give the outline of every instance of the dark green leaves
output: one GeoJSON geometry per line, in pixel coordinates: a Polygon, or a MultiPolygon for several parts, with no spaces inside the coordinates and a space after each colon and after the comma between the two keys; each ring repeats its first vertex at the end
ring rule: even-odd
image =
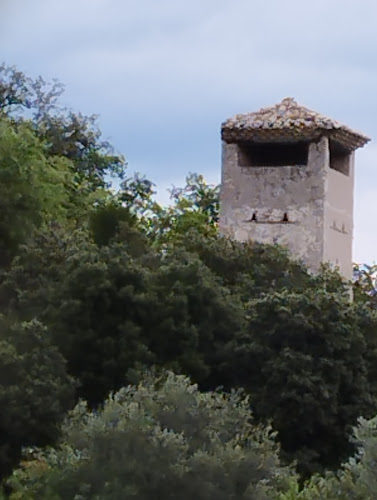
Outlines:
{"type": "Polygon", "coordinates": [[[64,360],[58,350],[49,343],[47,330],[38,322],[34,321],[26,323],[16,323],[0,318],[0,404],[1,408],[0,419],[0,476],[2,477],[11,471],[12,466],[16,465],[21,453],[21,447],[36,445],[44,445],[52,442],[59,436],[59,424],[72,404],[74,387],[72,379],[66,373],[64,360]]]}

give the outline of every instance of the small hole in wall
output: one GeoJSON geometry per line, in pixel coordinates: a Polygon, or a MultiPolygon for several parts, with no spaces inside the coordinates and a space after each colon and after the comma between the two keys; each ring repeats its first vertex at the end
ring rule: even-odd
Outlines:
{"type": "Polygon", "coordinates": [[[283,216],[283,217],[282,221],[285,222],[289,222],[288,214],[286,211],[283,216]]]}
{"type": "Polygon", "coordinates": [[[250,220],[253,221],[257,221],[257,217],[256,212],[254,212],[250,220]]]}

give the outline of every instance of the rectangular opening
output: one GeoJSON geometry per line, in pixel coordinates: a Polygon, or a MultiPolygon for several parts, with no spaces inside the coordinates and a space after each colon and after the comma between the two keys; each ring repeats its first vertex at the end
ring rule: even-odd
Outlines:
{"type": "Polygon", "coordinates": [[[345,175],[349,176],[350,172],[350,153],[345,149],[341,146],[333,141],[330,141],[330,168],[331,168],[345,175]]]}
{"type": "Polygon", "coordinates": [[[287,143],[260,143],[244,142],[239,144],[238,164],[243,167],[252,166],[263,166],[267,167],[286,166],[302,166],[307,165],[308,159],[308,143],[303,142],[287,143]]]}

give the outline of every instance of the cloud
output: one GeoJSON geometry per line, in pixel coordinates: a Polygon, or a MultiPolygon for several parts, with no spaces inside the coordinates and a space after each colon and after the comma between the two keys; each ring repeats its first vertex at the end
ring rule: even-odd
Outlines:
{"type": "MultiPolygon", "coordinates": [[[[336,0],[329,2],[322,0],[312,4],[295,0],[255,2],[240,0],[231,3],[223,1],[136,0],[132,1],[70,0],[56,4],[46,0],[14,1],[23,8],[23,15],[11,22],[4,40],[8,40],[8,54],[18,59],[24,57],[29,67],[39,67],[44,74],[61,77],[69,86],[71,96],[80,95],[80,99],[93,101],[96,94],[108,106],[115,106],[123,112],[144,114],[150,109],[149,120],[161,111],[186,117],[193,111],[201,110],[203,114],[222,108],[225,114],[252,109],[293,94],[305,102],[321,103],[331,113],[347,106],[351,98],[361,101],[359,87],[370,96],[374,91],[377,74],[370,62],[375,34],[372,20],[377,11],[377,6],[365,0],[358,3],[336,0]]],[[[356,114],[361,105],[351,111],[356,114]]]]}
{"type": "MultiPolygon", "coordinates": [[[[220,177],[220,122],[232,115],[274,104],[286,96],[294,96],[301,103],[330,116],[373,137],[377,137],[377,100],[375,96],[377,85],[377,68],[375,63],[377,3],[373,0],[318,0],[312,3],[299,0],[266,0],[258,2],[247,0],[158,0],[68,0],[61,2],[46,0],[13,0],[5,3],[7,20],[3,25],[0,35],[3,57],[33,75],[42,74],[48,78],[57,77],[67,84],[65,103],[86,113],[100,113],[103,132],[128,158],[131,169],[144,172],[161,186],[182,184],[188,171],[202,172],[215,179],[220,177]]],[[[377,171],[374,165],[377,149],[369,146],[357,156],[355,256],[360,260],[377,259],[373,200],[376,196],[377,171]]]]}

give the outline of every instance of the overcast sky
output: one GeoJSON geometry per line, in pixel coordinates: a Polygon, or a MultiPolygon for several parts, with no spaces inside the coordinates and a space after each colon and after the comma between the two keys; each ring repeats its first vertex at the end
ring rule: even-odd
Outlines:
{"type": "Polygon", "coordinates": [[[370,263],[377,260],[377,2],[373,0],[318,0],[311,2],[295,0],[0,0],[0,60],[15,66],[32,76],[42,75],[47,79],[56,77],[66,84],[65,103],[74,109],[88,114],[97,113],[104,136],[127,158],[130,172],[140,171],[157,184],[161,199],[170,185],[183,185],[187,172],[203,173],[209,182],[220,181],[220,123],[234,114],[251,111],[277,103],[287,96],[295,97],[299,103],[334,118],[370,136],[373,141],[356,154],[355,223],[354,261],[370,263]]]}

